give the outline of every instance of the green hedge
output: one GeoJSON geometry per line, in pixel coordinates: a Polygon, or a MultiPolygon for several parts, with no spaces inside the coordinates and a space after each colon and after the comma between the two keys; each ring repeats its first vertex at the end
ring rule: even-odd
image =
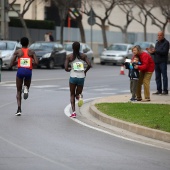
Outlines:
{"type": "MultiPolygon", "coordinates": [[[[41,29],[47,29],[54,30],[55,28],[55,23],[54,21],[50,21],[44,20],[46,21],[38,20],[31,20],[25,19],[26,24],[28,28],[41,29]]],[[[9,26],[14,27],[23,27],[21,23],[20,19],[16,18],[10,18],[9,26]]]]}

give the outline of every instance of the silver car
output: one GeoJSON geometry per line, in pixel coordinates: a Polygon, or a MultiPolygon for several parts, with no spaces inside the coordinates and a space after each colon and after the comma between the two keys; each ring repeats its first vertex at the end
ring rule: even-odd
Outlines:
{"type": "Polygon", "coordinates": [[[0,58],[2,58],[2,69],[9,69],[10,63],[14,53],[16,50],[21,48],[21,44],[16,41],[11,41],[3,40],[1,41],[0,42],[0,58]]]}
{"type": "MultiPolygon", "coordinates": [[[[92,63],[94,58],[93,56],[93,52],[91,48],[86,44],[84,43],[80,43],[80,52],[86,54],[90,62],[92,63]]],[[[64,47],[67,53],[67,55],[68,55],[73,52],[72,50],[72,46],[73,42],[66,42],[68,43],[64,43],[64,47]]]]}
{"type": "Polygon", "coordinates": [[[131,60],[132,56],[132,49],[133,45],[131,44],[117,43],[113,43],[115,44],[110,45],[108,48],[103,51],[100,57],[100,62],[103,66],[106,63],[116,64],[117,65],[122,65],[120,64],[124,63],[125,58],[130,58],[131,60]]]}

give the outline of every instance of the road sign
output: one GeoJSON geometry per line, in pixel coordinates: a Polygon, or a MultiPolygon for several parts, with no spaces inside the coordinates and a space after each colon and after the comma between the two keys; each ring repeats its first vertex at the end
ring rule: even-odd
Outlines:
{"type": "Polygon", "coordinates": [[[89,17],[88,20],[88,24],[92,26],[96,23],[95,17],[89,17]]]}

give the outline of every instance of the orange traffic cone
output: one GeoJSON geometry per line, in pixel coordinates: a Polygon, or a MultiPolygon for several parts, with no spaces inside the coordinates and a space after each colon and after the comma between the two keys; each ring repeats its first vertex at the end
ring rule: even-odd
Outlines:
{"type": "Polygon", "coordinates": [[[120,75],[125,75],[124,70],[124,66],[122,64],[120,71],[120,75]]]}

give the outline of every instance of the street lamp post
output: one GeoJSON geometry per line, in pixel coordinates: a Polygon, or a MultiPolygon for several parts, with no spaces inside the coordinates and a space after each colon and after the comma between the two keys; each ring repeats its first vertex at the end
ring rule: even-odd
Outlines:
{"type": "Polygon", "coordinates": [[[95,18],[95,14],[92,7],[91,8],[88,14],[89,15],[88,22],[88,23],[91,27],[91,47],[92,49],[93,35],[93,31],[92,27],[96,22],[95,18]]]}

